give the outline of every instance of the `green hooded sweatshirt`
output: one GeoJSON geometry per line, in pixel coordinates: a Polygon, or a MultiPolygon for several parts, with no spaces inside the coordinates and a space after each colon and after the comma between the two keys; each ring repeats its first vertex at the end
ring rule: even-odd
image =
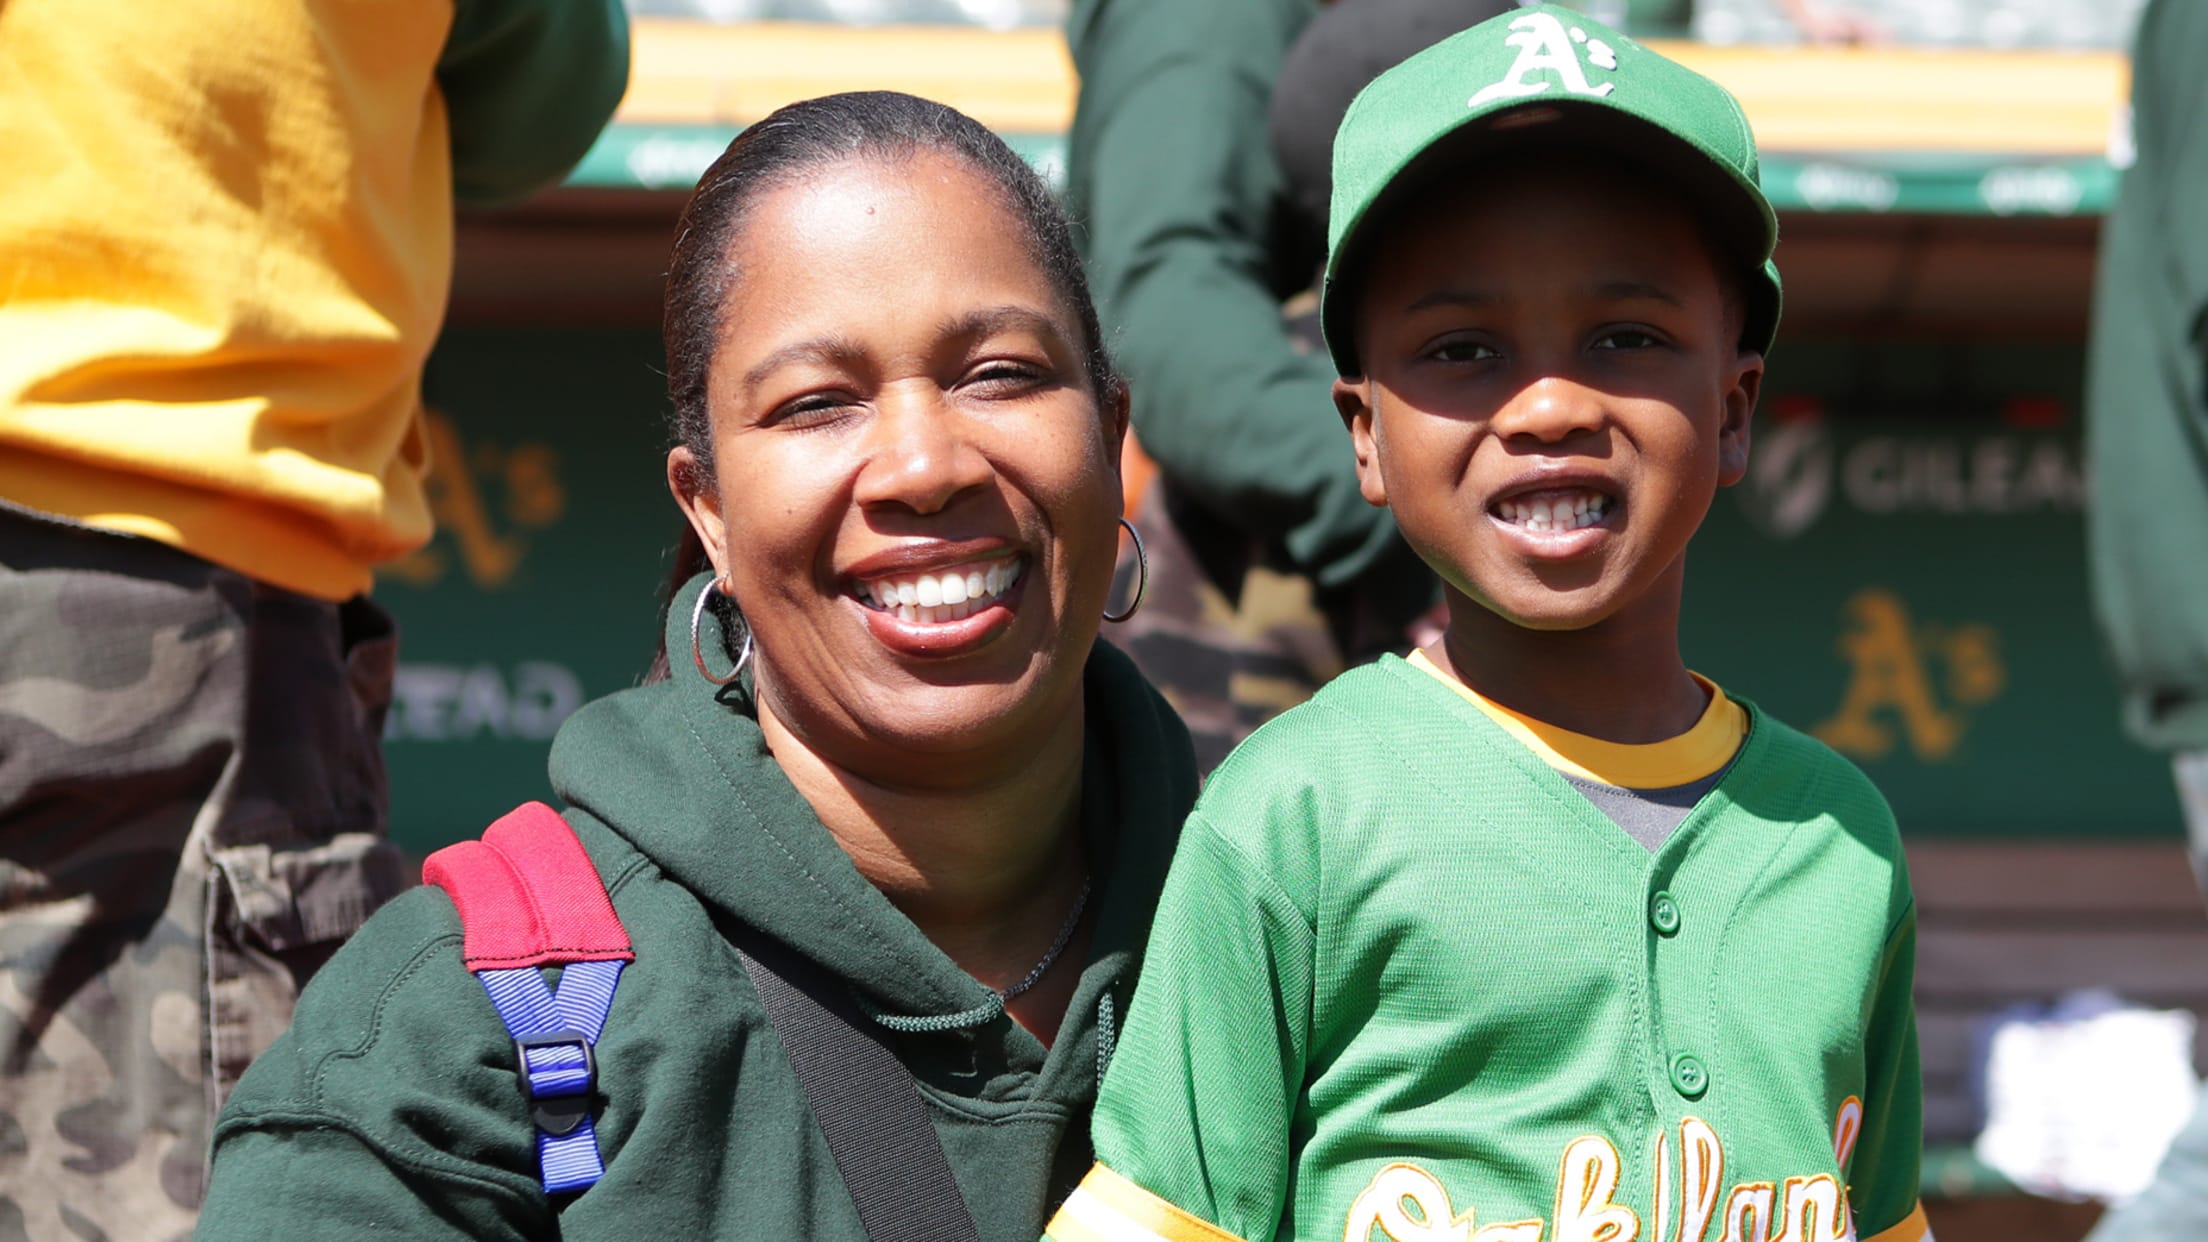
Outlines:
{"type": "MultiPolygon", "coordinates": [[[[415,890],[389,903],[319,974],[301,998],[291,1029],[246,1074],[217,1124],[213,1176],[199,1235],[211,1239],[504,1238],[864,1238],[854,1206],[724,926],[738,919],[791,946],[849,984],[912,1071],[982,1238],[1030,1241],[1091,1163],[1087,1121],[1178,831],[1197,790],[1190,745],[1179,720],[1118,651],[1098,641],[1084,670],[1087,729],[1082,805],[1096,911],[1089,956],[1060,1031],[1048,1052],[862,877],[775,764],[741,695],[716,691],[683,659],[671,679],[590,703],[561,728],[551,755],[551,779],[635,946],[596,1050],[601,1103],[594,1116],[607,1174],[590,1190],[547,1200],[515,1071],[511,1041],[479,983],[462,967],[458,916],[441,889],[415,890]]],[[[671,611],[669,650],[688,649],[687,597],[671,611]]]]}

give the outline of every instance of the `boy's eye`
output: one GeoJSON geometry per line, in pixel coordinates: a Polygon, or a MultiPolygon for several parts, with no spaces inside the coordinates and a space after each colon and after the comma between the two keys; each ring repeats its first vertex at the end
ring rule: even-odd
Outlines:
{"type": "Polygon", "coordinates": [[[1481,341],[1460,339],[1441,342],[1431,349],[1428,356],[1439,361],[1455,363],[1479,361],[1499,357],[1499,352],[1481,341]]]}
{"type": "Polygon", "coordinates": [[[1598,349],[1639,350],[1657,346],[1662,342],[1651,332],[1634,328],[1625,328],[1609,331],[1595,341],[1594,347],[1598,349]]]}

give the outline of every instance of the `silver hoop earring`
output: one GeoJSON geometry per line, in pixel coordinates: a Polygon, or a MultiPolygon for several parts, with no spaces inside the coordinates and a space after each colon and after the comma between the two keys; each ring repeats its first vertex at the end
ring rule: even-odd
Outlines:
{"type": "Polygon", "coordinates": [[[701,676],[716,686],[725,686],[738,680],[754,653],[752,635],[747,624],[739,655],[730,673],[725,676],[716,676],[709,671],[703,654],[700,632],[703,613],[711,595],[720,592],[721,580],[715,579],[701,590],[694,605],[690,629],[692,641],[694,663],[701,676]]]}
{"type": "Polygon", "coordinates": [[[1103,614],[1103,619],[1108,622],[1118,623],[1128,620],[1138,611],[1147,589],[1148,568],[1146,550],[1135,526],[1124,516],[1118,519],[1120,526],[1124,528],[1132,543],[1137,557],[1138,581],[1132,598],[1124,610],[1116,614],[1107,609],[1103,614]]]}

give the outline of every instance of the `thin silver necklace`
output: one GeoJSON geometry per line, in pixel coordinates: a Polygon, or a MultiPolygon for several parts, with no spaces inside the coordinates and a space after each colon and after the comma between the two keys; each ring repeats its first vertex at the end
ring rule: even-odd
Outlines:
{"type": "Polygon", "coordinates": [[[1090,878],[1085,874],[1079,895],[1056,938],[1046,953],[1024,977],[1010,987],[997,992],[1000,1001],[1010,1001],[1035,986],[1053,965],[1071,941],[1084,912],[1091,889],[1090,878]]]}

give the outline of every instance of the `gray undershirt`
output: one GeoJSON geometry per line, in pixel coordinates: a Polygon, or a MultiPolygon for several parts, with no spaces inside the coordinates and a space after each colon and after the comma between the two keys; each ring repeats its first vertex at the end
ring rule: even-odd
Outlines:
{"type": "Polygon", "coordinates": [[[1722,779],[1731,764],[1729,760],[1725,767],[1708,776],[1686,784],[1656,789],[1636,789],[1610,785],[1567,774],[1559,774],[1622,830],[1652,853],[1659,850],[1702,798],[1722,779]]]}

